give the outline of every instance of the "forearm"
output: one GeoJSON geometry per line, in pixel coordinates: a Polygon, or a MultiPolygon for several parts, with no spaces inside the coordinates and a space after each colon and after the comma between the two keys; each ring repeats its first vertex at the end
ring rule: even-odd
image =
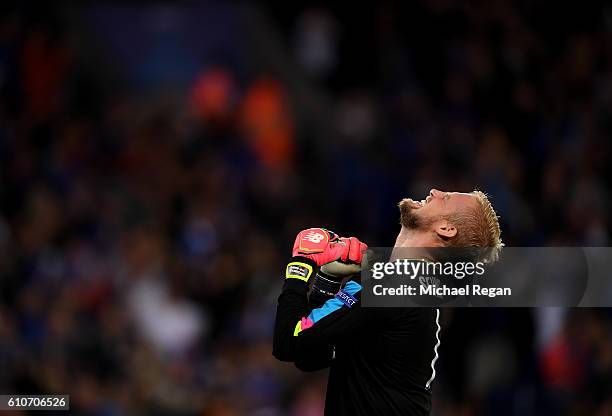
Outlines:
{"type": "MultiPolygon", "coordinates": [[[[278,359],[282,361],[295,361],[295,352],[296,338],[295,333],[296,327],[303,317],[307,316],[309,312],[308,297],[308,276],[306,280],[296,277],[287,277],[278,300],[277,310],[274,330],[273,347],[273,355],[278,359]]],[[[307,261],[303,262],[311,267],[314,272],[314,265],[307,261]]],[[[299,271],[293,276],[299,276],[299,271]]]]}

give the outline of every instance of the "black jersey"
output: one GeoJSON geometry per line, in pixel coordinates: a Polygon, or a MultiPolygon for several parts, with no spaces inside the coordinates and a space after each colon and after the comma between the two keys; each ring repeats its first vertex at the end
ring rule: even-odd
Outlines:
{"type": "Polygon", "coordinates": [[[440,342],[439,308],[376,308],[362,307],[360,303],[361,285],[356,281],[349,281],[338,294],[316,308],[308,303],[308,283],[299,279],[287,279],[279,297],[274,335],[274,356],[280,360],[293,362],[302,371],[313,371],[329,367],[330,371],[325,404],[325,415],[365,415],[429,415],[431,407],[430,387],[435,377],[435,368],[440,342]]]}

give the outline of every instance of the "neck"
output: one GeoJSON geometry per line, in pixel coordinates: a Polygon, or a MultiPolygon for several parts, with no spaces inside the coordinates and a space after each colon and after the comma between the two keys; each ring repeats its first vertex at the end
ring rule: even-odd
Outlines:
{"type": "Polygon", "coordinates": [[[402,227],[400,232],[397,237],[394,247],[398,248],[401,247],[428,247],[424,243],[424,239],[422,233],[413,231],[406,228],[402,227]]]}
{"type": "Polygon", "coordinates": [[[429,256],[427,249],[433,246],[430,240],[425,233],[419,232],[402,227],[402,228],[396,239],[392,255],[392,259],[403,258],[428,258],[429,256]]]}
{"type": "Polygon", "coordinates": [[[391,261],[398,259],[425,259],[429,258],[429,254],[427,251],[427,247],[431,247],[431,244],[427,244],[423,234],[421,233],[412,231],[402,227],[402,229],[397,237],[395,241],[395,245],[391,254],[391,261]]]}

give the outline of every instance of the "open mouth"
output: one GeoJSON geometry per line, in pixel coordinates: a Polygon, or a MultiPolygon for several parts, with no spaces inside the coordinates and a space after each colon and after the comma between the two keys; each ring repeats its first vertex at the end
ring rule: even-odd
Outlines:
{"type": "Polygon", "coordinates": [[[414,209],[418,209],[425,205],[426,201],[425,200],[417,201],[414,200],[410,198],[407,198],[406,200],[409,206],[414,209]]]}
{"type": "Polygon", "coordinates": [[[411,208],[416,209],[422,208],[423,206],[431,201],[432,197],[431,194],[424,199],[419,201],[416,201],[410,198],[406,198],[406,200],[411,208]]]}

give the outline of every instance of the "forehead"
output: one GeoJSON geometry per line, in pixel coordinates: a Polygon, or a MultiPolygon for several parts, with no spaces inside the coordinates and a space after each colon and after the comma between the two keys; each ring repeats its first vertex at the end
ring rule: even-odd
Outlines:
{"type": "Polygon", "coordinates": [[[456,208],[461,208],[472,207],[476,206],[477,202],[477,197],[472,193],[447,192],[448,198],[448,203],[451,207],[456,208]]]}

